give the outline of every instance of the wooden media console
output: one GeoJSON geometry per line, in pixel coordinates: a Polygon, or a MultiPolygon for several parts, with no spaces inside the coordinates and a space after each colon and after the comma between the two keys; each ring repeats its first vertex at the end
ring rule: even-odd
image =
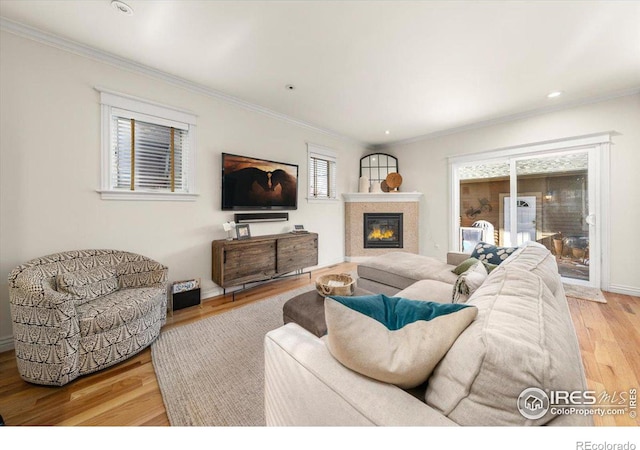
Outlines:
{"type": "Polygon", "coordinates": [[[230,287],[265,281],[269,281],[292,273],[301,274],[304,268],[318,265],[318,233],[297,234],[285,233],[272,235],[258,236],[240,240],[216,240],[212,242],[212,280],[225,290],[230,287]]]}

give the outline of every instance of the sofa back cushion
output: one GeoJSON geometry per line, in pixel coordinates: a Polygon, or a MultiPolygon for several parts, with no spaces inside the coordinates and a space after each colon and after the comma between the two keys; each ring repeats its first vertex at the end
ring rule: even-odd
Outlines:
{"type": "Polygon", "coordinates": [[[81,304],[101,296],[109,294],[118,290],[119,284],[116,274],[116,268],[112,266],[99,266],[88,269],[62,273],[56,276],[57,288],[59,292],[71,294],[77,297],[76,304],[81,304]]]}
{"type": "Polygon", "coordinates": [[[16,267],[9,275],[9,287],[19,289],[31,296],[38,297],[44,296],[44,284],[51,282],[55,287],[59,275],[70,272],[86,271],[97,267],[108,266],[116,268],[116,275],[120,278],[120,272],[127,272],[119,268],[122,264],[126,264],[131,261],[149,260],[149,258],[129,252],[105,249],[88,249],[84,250],[75,250],[56,253],[33,259],[16,267]]]}
{"type": "Polygon", "coordinates": [[[555,258],[546,247],[536,242],[527,242],[515,253],[510,256],[504,263],[499,266],[497,270],[505,270],[508,268],[520,268],[531,272],[541,277],[544,282],[555,296],[561,286],[561,279],[558,272],[558,267],[555,258]]]}
{"type": "Polygon", "coordinates": [[[167,270],[165,266],[151,259],[138,255],[130,254],[124,261],[115,268],[119,282],[120,288],[125,288],[145,286],[158,285],[166,283],[167,279],[167,270]]]}
{"type": "Polygon", "coordinates": [[[585,389],[584,375],[577,340],[565,298],[562,292],[554,296],[540,276],[523,269],[509,266],[493,272],[467,303],[478,307],[478,317],[457,339],[429,378],[425,399],[427,403],[461,425],[523,425],[547,423],[555,417],[548,413],[536,420],[528,420],[519,413],[517,406],[518,398],[525,389],[535,387],[544,391],[555,389],[571,391],[585,389]]]}

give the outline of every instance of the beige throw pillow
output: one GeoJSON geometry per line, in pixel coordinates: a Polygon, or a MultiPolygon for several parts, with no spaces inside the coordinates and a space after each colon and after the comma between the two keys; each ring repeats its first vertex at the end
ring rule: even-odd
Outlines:
{"type": "Polygon", "coordinates": [[[483,263],[477,262],[466,271],[459,276],[453,288],[453,303],[465,303],[472,294],[483,284],[487,277],[488,273],[483,263]]]}
{"type": "Polygon", "coordinates": [[[381,294],[361,297],[326,297],[325,302],[325,314],[328,333],[326,342],[330,352],[340,363],[354,371],[374,379],[399,386],[405,389],[415,387],[426,381],[435,367],[465,328],[473,321],[477,314],[477,308],[467,305],[430,302],[411,300],[398,297],[388,297],[381,294]]]}

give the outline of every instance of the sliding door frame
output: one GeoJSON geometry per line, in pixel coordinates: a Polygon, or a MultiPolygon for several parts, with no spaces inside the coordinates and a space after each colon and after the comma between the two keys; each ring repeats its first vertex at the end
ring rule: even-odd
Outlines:
{"type": "Polygon", "coordinates": [[[562,153],[587,151],[589,156],[588,180],[590,248],[593,244],[593,253],[600,256],[598,260],[592,261],[594,267],[590,269],[590,282],[571,279],[565,279],[569,283],[593,285],[607,290],[610,284],[609,211],[609,168],[611,137],[615,132],[602,133],[541,142],[477,153],[448,157],[450,182],[449,191],[449,251],[459,251],[460,187],[459,168],[472,163],[501,163],[509,164],[510,182],[510,196],[511,224],[517,224],[517,209],[516,205],[518,194],[516,165],[519,160],[562,153]]]}

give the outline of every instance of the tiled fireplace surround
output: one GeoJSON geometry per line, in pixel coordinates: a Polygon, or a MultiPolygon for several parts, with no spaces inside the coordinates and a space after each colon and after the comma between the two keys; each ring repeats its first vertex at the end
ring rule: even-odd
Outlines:
{"type": "Polygon", "coordinates": [[[347,261],[358,261],[370,256],[380,255],[392,251],[404,251],[414,253],[419,253],[419,203],[422,193],[414,192],[390,192],[369,194],[365,193],[357,193],[343,194],[345,205],[345,254],[347,261]],[[364,232],[363,227],[364,213],[403,213],[403,248],[395,249],[364,248],[364,232]]]}

